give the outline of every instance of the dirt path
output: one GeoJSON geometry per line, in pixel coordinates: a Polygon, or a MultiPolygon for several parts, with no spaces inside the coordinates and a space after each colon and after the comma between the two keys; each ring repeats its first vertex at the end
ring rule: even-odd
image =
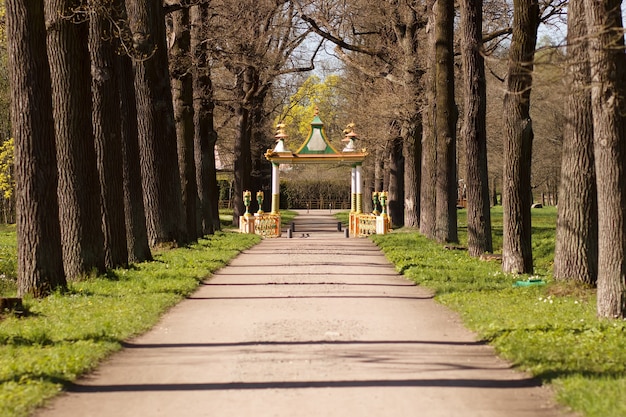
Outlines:
{"type": "Polygon", "coordinates": [[[475,341],[475,337],[459,323],[458,317],[433,301],[430,293],[399,276],[377,248],[367,239],[346,239],[326,211],[300,215],[292,238],[268,239],[240,256],[203,285],[192,297],[172,309],[152,331],[128,343],[126,348],[39,413],[38,417],[99,416],[231,416],[460,416],[553,417],[566,415],[555,406],[550,392],[494,356],[492,349],[475,341]]]}

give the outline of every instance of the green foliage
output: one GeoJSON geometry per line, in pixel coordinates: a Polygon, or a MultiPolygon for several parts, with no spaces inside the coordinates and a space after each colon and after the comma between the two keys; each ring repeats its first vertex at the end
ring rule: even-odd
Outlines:
{"type": "MultiPolygon", "coordinates": [[[[546,275],[550,273],[552,268],[554,253],[557,207],[545,207],[540,209],[532,209],[531,213],[532,217],[532,236],[533,260],[536,274],[542,275],[546,275]]],[[[496,206],[491,209],[492,225],[492,234],[494,253],[500,253],[502,250],[502,242],[503,230],[502,226],[503,216],[502,206],[496,206]]],[[[459,239],[461,245],[467,246],[467,211],[464,209],[458,211],[459,239]]]]}
{"type": "Polygon", "coordinates": [[[350,189],[349,176],[346,175],[342,178],[328,179],[321,180],[318,178],[315,180],[302,180],[292,179],[288,181],[283,181],[280,186],[281,192],[281,206],[286,207],[303,208],[307,207],[307,203],[312,200],[319,200],[324,207],[330,202],[339,202],[350,199],[350,189]]]}
{"type": "Polygon", "coordinates": [[[341,222],[344,227],[349,225],[349,211],[342,211],[334,213],[334,217],[338,219],[337,220],[341,221],[341,222]]]}
{"type": "Polygon", "coordinates": [[[15,182],[13,173],[14,155],[14,141],[12,137],[1,144],[0,149],[0,190],[4,199],[11,199],[14,193],[15,187],[15,182]]]}
{"type": "Polygon", "coordinates": [[[15,225],[0,225],[0,296],[15,296],[17,289],[16,285],[17,269],[17,247],[16,230],[15,225]]]}
{"type": "Polygon", "coordinates": [[[56,294],[41,300],[29,299],[23,300],[27,311],[26,317],[20,318],[9,316],[0,321],[0,416],[26,416],[32,409],[60,391],[62,387],[82,374],[92,369],[103,359],[121,347],[121,342],[150,328],[165,310],[177,303],[196,289],[200,281],[225,264],[242,250],[248,248],[259,241],[259,236],[225,232],[219,232],[187,247],[156,253],[155,261],[138,264],[129,269],[117,269],[105,277],[99,277],[72,284],[66,292],[56,294]]]}
{"type": "Polygon", "coordinates": [[[339,109],[343,100],[340,87],[341,77],[334,75],[327,76],[323,81],[316,75],[311,75],[291,98],[289,104],[285,106],[276,123],[283,122],[286,126],[286,132],[290,137],[285,141],[287,147],[295,151],[309,134],[311,128],[310,124],[314,116],[317,107],[319,110],[319,116],[325,124],[325,129],[330,139],[336,132],[342,132],[337,120],[339,109]]]}
{"type": "MultiPolygon", "coordinates": [[[[558,399],[573,409],[588,417],[616,417],[626,415],[626,403],[623,396],[626,391],[626,321],[605,321],[596,319],[595,291],[575,284],[554,282],[547,273],[551,268],[554,248],[556,208],[533,209],[533,251],[536,270],[546,273],[543,277],[548,284],[544,286],[514,287],[515,282],[529,277],[503,274],[499,263],[470,258],[465,251],[448,250],[416,233],[399,231],[388,235],[372,237],[400,272],[416,282],[434,290],[437,300],[459,312],[467,326],[478,333],[479,337],[493,345],[501,355],[517,366],[556,388],[558,399]]],[[[502,230],[501,207],[492,211],[495,235],[502,230]]],[[[461,213],[460,222],[464,228],[465,213],[461,213]]],[[[501,251],[501,238],[496,245],[496,252],[501,251]]]]}
{"type": "Polygon", "coordinates": [[[281,223],[284,227],[285,226],[289,225],[298,214],[297,212],[289,210],[283,210],[280,212],[281,218],[281,223]]]}
{"type": "Polygon", "coordinates": [[[10,87],[9,82],[8,59],[6,36],[6,18],[5,13],[6,11],[4,1],[0,1],[0,142],[10,136],[11,127],[10,118],[10,87]]]}

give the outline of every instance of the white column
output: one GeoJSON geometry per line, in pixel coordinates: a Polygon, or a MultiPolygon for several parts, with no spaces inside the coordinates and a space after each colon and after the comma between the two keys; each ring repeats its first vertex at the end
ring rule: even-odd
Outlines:
{"type": "Polygon", "coordinates": [[[357,164],[355,170],[355,181],[356,203],[356,212],[361,214],[363,210],[362,201],[362,168],[361,164],[357,164]]]}
{"type": "Polygon", "coordinates": [[[276,215],[279,211],[280,198],[279,197],[280,193],[279,184],[279,164],[272,163],[272,190],[271,213],[276,215]]]}
{"type": "Polygon", "coordinates": [[[357,171],[355,165],[351,170],[351,212],[356,212],[356,187],[357,187],[356,183],[357,171]]]}

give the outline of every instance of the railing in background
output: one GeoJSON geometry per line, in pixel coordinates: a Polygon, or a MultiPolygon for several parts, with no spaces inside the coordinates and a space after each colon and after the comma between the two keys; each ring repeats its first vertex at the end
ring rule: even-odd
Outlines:
{"type": "Polygon", "coordinates": [[[376,234],[376,221],[377,217],[373,214],[360,214],[356,216],[357,221],[356,232],[356,236],[361,237],[366,237],[370,235],[376,234]]]}
{"type": "Polygon", "coordinates": [[[263,237],[279,237],[281,234],[281,220],[280,215],[268,213],[261,214],[254,214],[254,233],[263,237]]]}
{"type": "MultiPolygon", "coordinates": [[[[286,207],[281,207],[281,209],[309,209],[313,210],[320,209],[345,210],[350,210],[352,204],[347,200],[338,200],[316,199],[303,199],[299,200],[293,201],[286,207]]],[[[232,201],[228,200],[219,200],[219,209],[232,208],[232,201]]]]}

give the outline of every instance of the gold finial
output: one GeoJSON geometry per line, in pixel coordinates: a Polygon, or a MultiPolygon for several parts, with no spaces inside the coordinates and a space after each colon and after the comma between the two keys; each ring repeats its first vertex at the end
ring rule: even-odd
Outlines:
{"type": "Polygon", "coordinates": [[[344,135],[345,135],[354,134],[352,135],[350,136],[356,136],[354,133],[355,122],[354,124],[354,122],[350,122],[343,131],[344,135]]]}
{"type": "Polygon", "coordinates": [[[314,115],[317,116],[319,115],[319,107],[317,106],[315,106],[315,110],[314,115]]]}
{"type": "Polygon", "coordinates": [[[286,126],[284,123],[278,123],[276,127],[276,133],[275,137],[279,139],[284,138],[288,136],[285,132],[285,130],[284,130],[286,126]]]}
{"type": "Polygon", "coordinates": [[[357,138],[358,135],[354,132],[355,122],[350,122],[343,131],[343,133],[345,137],[342,141],[349,141],[357,138]]]}

